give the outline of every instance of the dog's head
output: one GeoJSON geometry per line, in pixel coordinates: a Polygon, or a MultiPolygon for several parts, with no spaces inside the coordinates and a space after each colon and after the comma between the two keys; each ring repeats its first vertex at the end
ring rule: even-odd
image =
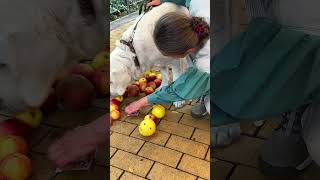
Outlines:
{"type": "Polygon", "coordinates": [[[126,63],[128,61],[124,61],[124,57],[125,59],[127,57],[119,56],[119,54],[115,52],[116,50],[110,54],[110,95],[114,97],[115,96],[123,95],[126,90],[127,87],[132,80],[133,79],[131,70],[130,69],[126,63]]]}
{"type": "Polygon", "coordinates": [[[42,9],[41,13],[43,13],[41,17],[36,16],[30,21],[33,31],[24,31],[11,33],[8,42],[8,58],[7,62],[11,73],[14,78],[19,93],[16,97],[22,99],[28,106],[39,106],[44,102],[49,93],[57,75],[62,70],[68,68],[73,64],[82,59],[92,59],[97,53],[103,49],[104,41],[103,33],[104,31],[104,24],[103,11],[104,5],[102,1],[98,0],[81,0],[57,1],[45,0],[39,5],[42,9]]]}

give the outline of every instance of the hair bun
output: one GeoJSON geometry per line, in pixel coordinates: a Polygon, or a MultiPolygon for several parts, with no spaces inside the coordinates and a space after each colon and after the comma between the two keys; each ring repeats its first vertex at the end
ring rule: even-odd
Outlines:
{"type": "Polygon", "coordinates": [[[201,40],[208,38],[209,36],[210,29],[208,24],[207,23],[203,18],[199,17],[192,17],[191,25],[195,33],[198,35],[201,40]]]}

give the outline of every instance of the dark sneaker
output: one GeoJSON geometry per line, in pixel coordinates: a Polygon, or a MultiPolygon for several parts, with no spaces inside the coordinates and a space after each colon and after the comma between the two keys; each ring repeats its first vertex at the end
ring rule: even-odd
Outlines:
{"type": "Polygon", "coordinates": [[[294,112],[286,113],[283,115],[283,119],[279,127],[275,129],[272,135],[265,143],[262,148],[261,153],[259,159],[259,165],[261,170],[265,175],[272,176],[297,176],[313,162],[308,152],[306,145],[302,136],[302,131],[301,118],[304,111],[307,107],[304,107],[294,112]]]}
{"type": "Polygon", "coordinates": [[[201,118],[202,118],[208,114],[207,110],[206,109],[204,101],[204,97],[200,97],[196,103],[192,108],[191,112],[191,116],[198,119],[201,118]]]}

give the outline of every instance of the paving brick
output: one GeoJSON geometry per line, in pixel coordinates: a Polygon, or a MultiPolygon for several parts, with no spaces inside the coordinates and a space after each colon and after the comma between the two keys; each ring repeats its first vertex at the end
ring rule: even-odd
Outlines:
{"type": "Polygon", "coordinates": [[[204,130],[210,131],[210,120],[208,119],[196,119],[194,118],[190,115],[184,114],[182,118],[179,123],[191,126],[197,128],[204,130]]]}
{"type": "Polygon", "coordinates": [[[107,154],[109,146],[108,147],[107,143],[104,144],[99,146],[98,148],[96,160],[96,164],[103,166],[107,166],[107,161],[109,161],[108,152],[107,154]]]}
{"type": "Polygon", "coordinates": [[[49,146],[53,143],[59,138],[62,137],[65,131],[64,129],[55,129],[51,131],[47,137],[43,138],[41,142],[33,147],[32,148],[33,151],[43,153],[47,153],[48,151],[49,146]]]}
{"type": "Polygon", "coordinates": [[[112,126],[110,128],[111,131],[127,135],[130,135],[136,127],[138,125],[133,124],[123,121],[114,121],[112,126]]]}
{"type": "Polygon", "coordinates": [[[161,121],[158,126],[157,129],[160,130],[173,134],[188,138],[190,138],[193,132],[194,128],[192,127],[177,123],[171,122],[165,120],[161,120],[161,121]]]}
{"type": "Polygon", "coordinates": [[[145,137],[141,136],[139,132],[139,128],[137,127],[133,132],[131,135],[133,137],[139,138],[139,139],[150,142],[160,145],[164,146],[168,139],[169,139],[170,135],[171,134],[158,130],[153,135],[149,137],[145,137]]]}
{"type": "Polygon", "coordinates": [[[268,138],[272,133],[274,129],[278,127],[280,120],[279,118],[272,118],[274,119],[266,120],[265,123],[260,130],[258,134],[258,137],[264,138],[268,138]]]}
{"type": "Polygon", "coordinates": [[[118,180],[120,176],[121,176],[124,171],[118,168],[111,166],[110,167],[110,180],[118,180]]]}
{"type": "Polygon", "coordinates": [[[190,116],[192,107],[191,105],[185,105],[184,107],[180,108],[176,108],[175,106],[171,106],[170,109],[171,110],[187,114],[189,114],[190,116]]]}
{"type": "MultiPolygon", "coordinates": [[[[238,166],[237,166],[233,174],[231,175],[230,180],[244,180],[242,179],[251,180],[286,180],[286,178],[283,178],[267,177],[260,173],[260,171],[258,169],[249,167],[241,166],[242,165],[238,166]]],[[[288,178],[287,180],[289,180],[288,178]]]]}
{"type": "Polygon", "coordinates": [[[178,170],[168,166],[163,165],[159,163],[155,163],[148,176],[148,179],[167,180],[195,180],[196,178],[195,176],[178,170]]]}
{"type": "Polygon", "coordinates": [[[105,180],[109,179],[109,178],[106,172],[107,172],[107,168],[96,166],[93,171],[78,171],[68,172],[64,172],[60,174],[58,174],[56,178],[53,179],[56,180],[68,180],[72,179],[81,180],[89,180],[87,179],[94,180],[105,180]]]}
{"type": "Polygon", "coordinates": [[[55,169],[53,164],[48,159],[46,155],[42,155],[34,153],[31,153],[30,156],[29,156],[32,162],[32,168],[33,168],[31,180],[45,180],[50,179],[53,174],[55,169]]]}
{"type": "Polygon", "coordinates": [[[121,176],[120,180],[146,180],[146,179],[135,175],[127,172],[126,172],[121,176]]]}
{"type": "Polygon", "coordinates": [[[90,109],[84,111],[78,112],[73,112],[60,110],[48,117],[44,119],[43,123],[45,124],[66,128],[73,128],[77,126],[86,124],[92,121],[105,114],[107,112],[103,109],[94,108],[90,108],[90,109]]]}
{"type": "Polygon", "coordinates": [[[210,145],[210,133],[209,131],[199,130],[201,129],[196,129],[191,139],[195,141],[200,142],[205,144],[210,145]]]}
{"type": "Polygon", "coordinates": [[[172,135],[166,145],[166,147],[191,155],[200,158],[205,158],[208,149],[208,145],[207,145],[200,143],[184,138],[173,135],[172,135]]]}
{"type": "Polygon", "coordinates": [[[113,133],[110,137],[110,146],[113,147],[124,150],[125,151],[131,152],[136,154],[139,150],[143,144],[144,142],[144,141],[131,137],[116,133],[113,133]]]}
{"type": "Polygon", "coordinates": [[[145,177],[151,168],[153,164],[153,161],[148,160],[139,156],[129,153],[120,150],[116,152],[116,153],[112,158],[110,161],[110,163],[111,165],[119,168],[132,173],[140,176],[145,177]]]}
{"type": "Polygon", "coordinates": [[[166,109],[170,109],[170,106],[171,108],[172,104],[162,104],[162,107],[163,105],[166,109]]]}
{"type": "Polygon", "coordinates": [[[241,130],[243,135],[244,134],[252,136],[254,135],[257,129],[257,126],[256,128],[253,122],[244,122],[240,124],[241,130]]]}
{"type": "Polygon", "coordinates": [[[45,125],[40,125],[39,127],[30,133],[30,135],[28,135],[27,140],[30,147],[33,147],[41,142],[42,139],[49,135],[50,131],[52,131],[53,128],[45,125]]]}
{"type": "Polygon", "coordinates": [[[179,164],[178,169],[182,170],[195,175],[206,179],[210,179],[210,162],[184,154],[179,164]]]}
{"type": "Polygon", "coordinates": [[[213,176],[212,179],[217,180],[225,180],[228,175],[232,169],[233,165],[233,164],[226,162],[215,159],[213,159],[213,161],[211,163],[212,172],[213,176]]]}
{"type": "Polygon", "coordinates": [[[110,147],[110,158],[114,155],[117,150],[116,148],[110,147]]]}
{"type": "Polygon", "coordinates": [[[259,151],[264,141],[260,139],[245,136],[241,136],[240,140],[236,142],[235,142],[231,145],[224,148],[215,148],[213,156],[220,159],[248,165],[256,167],[259,153],[259,151]]]}
{"type": "Polygon", "coordinates": [[[147,158],[164,164],[172,167],[176,167],[182,155],[182,153],[157,145],[148,142],[144,144],[144,145],[138,154],[139,155],[147,158]]]}
{"type": "Polygon", "coordinates": [[[145,116],[146,115],[144,115],[140,113],[139,116],[131,116],[126,118],[125,121],[131,123],[139,125],[143,120],[145,116]]]}
{"type": "Polygon", "coordinates": [[[152,106],[148,105],[150,106],[148,106],[141,108],[139,112],[144,115],[148,114],[151,110],[152,108],[152,106]]]}
{"type": "Polygon", "coordinates": [[[166,111],[166,113],[164,117],[162,118],[168,121],[174,122],[178,122],[182,116],[183,114],[176,111],[166,111]]]}

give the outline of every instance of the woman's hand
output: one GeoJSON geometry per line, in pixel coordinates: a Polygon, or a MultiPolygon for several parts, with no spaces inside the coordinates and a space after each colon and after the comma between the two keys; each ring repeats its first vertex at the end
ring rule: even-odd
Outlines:
{"type": "Polygon", "coordinates": [[[139,100],[134,102],[133,102],[126,107],[125,110],[126,114],[129,116],[133,114],[143,107],[149,104],[148,103],[147,97],[144,97],[139,100]]]}
{"type": "Polygon", "coordinates": [[[151,0],[148,4],[147,2],[147,6],[157,6],[161,4],[161,1],[159,0],[151,0]]]}

